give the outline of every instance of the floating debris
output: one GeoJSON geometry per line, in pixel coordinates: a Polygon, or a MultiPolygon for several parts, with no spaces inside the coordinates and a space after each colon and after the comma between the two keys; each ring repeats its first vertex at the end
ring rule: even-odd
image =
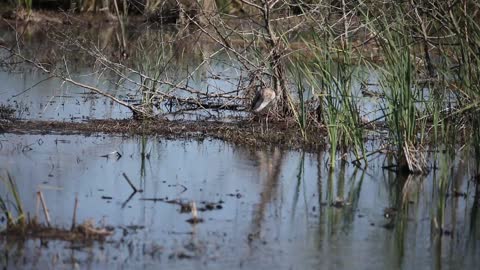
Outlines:
{"type": "Polygon", "coordinates": [[[93,221],[88,220],[70,230],[42,225],[37,223],[35,219],[23,226],[12,226],[1,232],[0,235],[10,238],[12,237],[25,239],[26,238],[35,238],[70,241],[78,241],[95,240],[102,241],[106,239],[106,237],[113,235],[113,228],[95,227],[93,221]]]}
{"type": "Polygon", "coordinates": [[[228,194],[225,195],[232,197],[241,198],[244,196],[242,194],[238,193],[230,193],[228,194]]]}
{"type": "Polygon", "coordinates": [[[169,255],[169,259],[175,259],[173,258],[182,259],[191,259],[195,257],[195,256],[182,251],[178,252],[176,252],[172,254],[169,255]]]}
{"type": "Polygon", "coordinates": [[[134,184],[133,184],[129,178],[126,174],[125,172],[122,174],[124,178],[132,189],[133,191],[133,193],[140,192],[140,193],[144,191],[141,189],[137,189],[134,184]]]}
{"type": "Polygon", "coordinates": [[[331,205],[332,206],[336,208],[342,208],[346,206],[350,205],[350,203],[345,201],[345,200],[340,198],[336,198],[335,201],[332,202],[331,205]]]}
{"type": "Polygon", "coordinates": [[[388,219],[390,219],[396,216],[398,211],[396,208],[392,207],[388,207],[384,209],[384,217],[388,219]]]}
{"type": "MultiPolygon", "coordinates": [[[[193,211],[191,202],[189,201],[185,201],[178,199],[168,199],[168,197],[164,198],[143,198],[140,200],[158,202],[162,202],[170,204],[175,204],[180,206],[180,208],[179,212],[182,213],[189,213],[193,211]]],[[[224,201],[221,200],[217,201],[219,202],[213,202],[203,201],[199,203],[203,206],[196,208],[197,211],[203,212],[208,211],[219,210],[223,209],[222,203],[223,205],[224,201]]]]}

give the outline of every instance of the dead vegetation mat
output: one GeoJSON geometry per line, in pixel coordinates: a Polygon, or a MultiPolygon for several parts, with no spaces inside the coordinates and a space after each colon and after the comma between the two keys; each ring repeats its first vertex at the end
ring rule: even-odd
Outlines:
{"type": "Polygon", "coordinates": [[[267,146],[272,145],[288,149],[301,149],[313,151],[318,149],[324,145],[324,130],[319,127],[311,127],[306,130],[306,139],[294,121],[283,120],[268,123],[268,128],[264,121],[260,122],[251,120],[241,120],[234,122],[208,121],[172,121],[160,119],[150,120],[91,120],[84,122],[38,121],[25,121],[17,120],[5,122],[0,122],[0,133],[30,134],[59,134],[63,135],[76,134],[91,135],[100,133],[132,136],[137,135],[156,135],[171,139],[192,139],[201,140],[209,138],[219,139],[233,143],[249,146],[267,146]]]}
{"type": "Polygon", "coordinates": [[[76,241],[104,241],[107,237],[112,235],[114,231],[103,228],[95,227],[92,221],[86,221],[85,223],[81,224],[70,230],[59,228],[45,226],[33,221],[23,225],[20,224],[8,227],[5,231],[0,232],[0,236],[6,237],[9,239],[15,239],[36,238],[53,240],[76,241]]]}

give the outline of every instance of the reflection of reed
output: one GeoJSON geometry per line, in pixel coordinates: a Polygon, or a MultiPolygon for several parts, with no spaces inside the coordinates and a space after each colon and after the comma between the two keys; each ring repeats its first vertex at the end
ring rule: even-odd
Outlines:
{"type": "Polygon", "coordinates": [[[322,161],[324,152],[319,152],[317,155],[317,182],[318,202],[318,208],[319,206],[320,215],[321,217],[322,211],[322,207],[321,207],[323,203],[322,201],[323,197],[322,186],[322,166],[323,162],[322,161]]]}
{"type": "MultiPolygon", "coordinates": [[[[305,152],[302,152],[302,154],[300,158],[298,168],[298,172],[296,176],[297,180],[297,184],[296,185],[292,203],[291,217],[291,221],[295,219],[296,208],[300,194],[300,188],[303,181],[304,183],[304,168],[305,156],[305,152]]],[[[308,204],[309,203],[305,202],[305,208],[306,206],[305,212],[308,213],[308,204]]],[[[304,197],[306,200],[306,196],[304,193],[304,197]]]]}
{"type": "Polygon", "coordinates": [[[342,233],[351,230],[353,225],[356,221],[358,210],[363,181],[365,177],[365,171],[354,168],[351,171],[345,162],[340,163],[337,169],[333,170],[328,166],[324,166],[325,159],[319,153],[317,161],[317,187],[318,193],[319,217],[318,215],[319,222],[318,231],[316,237],[316,241],[320,248],[331,239],[338,237],[338,232],[342,233]]]}
{"type": "Polygon", "coordinates": [[[272,152],[260,151],[255,154],[259,164],[258,169],[262,177],[262,191],[260,194],[260,202],[257,204],[253,214],[252,223],[252,227],[249,234],[249,240],[252,240],[260,236],[261,228],[267,205],[274,197],[277,192],[279,177],[284,153],[276,147],[272,152]]]}
{"type": "Polygon", "coordinates": [[[338,204],[340,208],[344,208],[348,201],[348,198],[345,198],[345,182],[346,166],[344,162],[342,162],[339,168],[337,175],[335,177],[335,171],[329,167],[328,172],[328,182],[327,180],[326,198],[329,207],[327,211],[327,222],[326,222],[328,234],[334,233],[342,229],[340,225],[343,218],[346,210],[344,209],[341,211],[337,211],[336,207],[331,207],[332,205],[336,205],[338,204]],[[336,195],[335,192],[335,187],[336,189],[336,195]]]}
{"type": "Polygon", "coordinates": [[[474,251],[476,247],[477,249],[478,247],[474,244],[476,243],[476,239],[480,239],[480,235],[479,231],[480,227],[480,216],[478,213],[478,208],[480,205],[480,176],[478,175],[474,177],[476,180],[474,186],[475,184],[475,191],[473,203],[471,208],[470,217],[469,231],[469,235],[467,243],[467,246],[471,246],[474,251]]]}
{"type": "Polygon", "coordinates": [[[421,188],[419,178],[410,174],[406,177],[401,175],[397,176],[395,187],[394,198],[395,202],[393,208],[385,209],[384,212],[385,217],[387,217],[390,209],[393,209],[392,216],[388,222],[382,226],[387,229],[394,229],[395,251],[395,264],[401,266],[404,259],[406,251],[406,240],[408,229],[408,213],[410,202],[418,201],[417,197],[421,188]]]}
{"type": "Polygon", "coordinates": [[[468,171],[466,164],[463,160],[458,163],[458,165],[454,167],[452,174],[453,178],[452,180],[453,182],[451,186],[452,190],[450,192],[450,198],[452,199],[451,204],[451,219],[450,224],[452,225],[451,229],[454,233],[456,231],[457,217],[457,212],[459,205],[459,200],[464,198],[463,194],[462,188],[463,180],[467,178],[466,172],[468,171]]]}

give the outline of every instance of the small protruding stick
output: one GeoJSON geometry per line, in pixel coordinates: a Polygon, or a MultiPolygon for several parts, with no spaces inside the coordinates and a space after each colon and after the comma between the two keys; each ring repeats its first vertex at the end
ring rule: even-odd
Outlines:
{"type": "Polygon", "coordinates": [[[40,199],[38,195],[37,194],[36,201],[36,208],[34,220],[37,224],[38,223],[39,215],[40,199]]]}
{"type": "Polygon", "coordinates": [[[123,175],[126,180],[130,186],[133,190],[135,192],[139,191],[137,189],[132,183],[126,174],[127,173],[123,173],[123,175]]]}
{"type": "Polygon", "coordinates": [[[198,217],[198,214],[196,205],[194,201],[193,200],[190,204],[192,216],[192,218],[188,219],[187,222],[193,225],[203,222],[203,219],[198,217]]]}
{"type": "Polygon", "coordinates": [[[192,216],[194,220],[198,220],[198,214],[196,205],[197,204],[193,201],[192,200],[191,207],[192,216]]]}
{"type": "Polygon", "coordinates": [[[39,191],[38,190],[37,195],[40,199],[40,201],[42,205],[44,212],[45,217],[47,224],[48,228],[49,227],[51,226],[50,221],[49,212],[44,199],[43,195],[41,191],[39,191]]]}
{"type": "Polygon", "coordinates": [[[76,224],[76,216],[78,205],[78,194],[76,194],[75,198],[74,209],[73,213],[72,222],[71,230],[72,232],[75,228],[76,224]]]}

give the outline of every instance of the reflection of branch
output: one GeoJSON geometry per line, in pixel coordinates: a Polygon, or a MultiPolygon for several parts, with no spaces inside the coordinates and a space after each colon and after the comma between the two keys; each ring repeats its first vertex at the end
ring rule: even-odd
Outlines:
{"type": "Polygon", "coordinates": [[[129,196],[122,204],[121,208],[125,208],[125,207],[128,203],[133,197],[137,192],[138,191],[133,191],[129,196]]]}
{"type": "MultiPolygon", "coordinates": [[[[187,98],[180,98],[179,95],[171,92],[179,90],[192,95],[196,95],[198,100],[196,103],[201,103],[200,98],[211,99],[220,98],[229,100],[240,100],[245,99],[238,94],[240,88],[234,91],[223,93],[219,93],[217,92],[211,93],[190,87],[185,81],[193,77],[200,67],[224,50],[223,48],[216,51],[204,57],[204,60],[199,64],[184,78],[176,82],[172,82],[167,79],[162,79],[157,77],[153,77],[139,71],[131,68],[121,63],[116,62],[109,59],[99,50],[94,47],[89,49],[77,40],[61,33],[60,36],[63,40],[67,40],[87,54],[95,58],[102,66],[133,85],[142,89],[142,93],[148,93],[154,96],[157,102],[159,101],[168,100],[168,102],[175,100],[179,101],[178,104],[188,104],[197,99],[191,97],[187,98]],[[156,88],[151,89],[144,84],[133,79],[125,74],[125,72],[131,73],[140,77],[140,81],[149,81],[158,86],[156,88]],[[159,86],[165,86],[172,90],[169,91],[160,91],[159,86]]],[[[232,109],[228,106],[216,106],[216,109],[232,109]]]]}
{"type": "Polygon", "coordinates": [[[72,219],[71,231],[73,231],[75,229],[76,225],[76,217],[78,206],[78,194],[76,194],[75,197],[74,207],[72,219]]]}
{"type": "Polygon", "coordinates": [[[37,82],[29,87],[25,89],[19,93],[12,96],[12,98],[13,98],[17,97],[34,88],[44,82],[49,80],[53,78],[53,76],[48,76],[48,77],[37,82]]]}
{"type": "Polygon", "coordinates": [[[40,63],[33,60],[29,59],[18,53],[0,44],[0,48],[6,50],[12,55],[18,57],[24,61],[24,62],[28,63],[41,70],[45,73],[50,75],[50,76],[59,78],[64,81],[72,84],[89,90],[108,98],[121,105],[128,108],[134,113],[141,115],[148,115],[145,111],[138,107],[129,104],[119,99],[114,96],[103,91],[98,88],[88,85],[81,83],[63,75],[56,72],[48,69],[40,63]]]}
{"type": "MultiPolygon", "coordinates": [[[[217,38],[212,34],[206,30],[206,28],[199,24],[194,18],[190,17],[186,11],[180,6],[181,12],[185,13],[185,14],[191,22],[195,24],[200,30],[202,32],[205,34],[228,51],[232,52],[243,66],[248,69],[248,65],[253,66],[255,67],[256,65],[246,57],[243,53],[239,52],[232,47],[229,42],[227,38],[221,34],[215,23],[214,23],[210,20],[209,16],[205,16],[205,17],[208,22],[208,26],[210,26],[214,28],[218,35],[219,35],[220,39],[217,38]]],[[[177,0],[177,4],[178,2],[180,0],[177,0]]]]}
{"type": "Polygon", "coordinates": [[[138,192],[142,192],[144,190],[138,189],[136,188],[130,180],[126,174],[127,173],[124,173],[122,174],[125,179],[132,189],[133,189],[134,193],[138,192]]]}
{"type": "Polygon", "coordinates": [[[188,189],[185,185],[179,184],[175,184],[170,186],[179,186],[183,189],[182,190],[179,194],[181,194],[188,190],[188,189]]]}

